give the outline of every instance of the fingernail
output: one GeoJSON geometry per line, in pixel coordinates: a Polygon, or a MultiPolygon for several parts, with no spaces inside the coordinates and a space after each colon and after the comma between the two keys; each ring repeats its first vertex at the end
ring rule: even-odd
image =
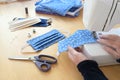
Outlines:
{"type": "Polygon", "coordinates": [[[72,47],[68,45],[68,48],[70,48],[72,47]]]}
{"type": "Polygon", "coordinates": [[[103,36],[104,35],[99,35],[99,38],[102,38],[103,36]]]}
{"type": "Polygon", "coordinates": [[[100,39],[97,39],[97,42],[100,42],[100,39]]]}

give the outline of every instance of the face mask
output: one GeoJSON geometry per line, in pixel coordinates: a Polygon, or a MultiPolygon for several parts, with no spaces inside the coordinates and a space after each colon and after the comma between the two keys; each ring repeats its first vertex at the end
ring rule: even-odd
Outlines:
{"type": "Polygon", "coordinates": [[[57,42],[65,38],[65,36],[58,31],[57,30],[53,30],[49,32],[37,37],[27,41],[28,44],[36,51],[42,50],[57,42]]]}
{"type": "Polygon", "coordinates": [[[58,45],[58,49],[59,53],[66,51],[68,46],[70,46],[74,48],[79,47],[82,45],[90,43],[92,43],[96,42],[96,39],[94,37],[92,32],[88,30],[79,30],[77,31],[69,37],[61,41],[59,41],[58,45]]]}
{"type": "Polygon", "coordinates": [[[16,19],[16,20],[9,22],[9,29],[12,31],[14,31],[26,28],[30,26],[41,22],[42,21],[38,18],[35,17],[31,18],[27,18],[19,20],[16,19]]]}

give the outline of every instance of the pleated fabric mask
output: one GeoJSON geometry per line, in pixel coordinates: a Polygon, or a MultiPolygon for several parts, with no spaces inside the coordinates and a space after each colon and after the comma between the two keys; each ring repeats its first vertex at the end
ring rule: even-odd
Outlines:
{"type": "Polygon", "coordinates": [[[59,41],[65,38],[65,36],[57,30],[53,29],[55,30],[52,30],[40,36],[39,36],[27,41],[27,42],[35,51],[39,51],[44,49],[59,41]]]}

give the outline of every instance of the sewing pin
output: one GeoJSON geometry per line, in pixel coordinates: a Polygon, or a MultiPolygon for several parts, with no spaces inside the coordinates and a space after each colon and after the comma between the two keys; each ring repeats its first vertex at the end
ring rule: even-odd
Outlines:
{"type": "Polygon", "coordinates": [[[29,39],[31,36],[31,34],[29,32],[28,35],[29,39]]]}
{"type": "Polygon", "coordinates": [[[33,31],[34,35],[36,32],[36,30],[34,28],[33,31]]]}

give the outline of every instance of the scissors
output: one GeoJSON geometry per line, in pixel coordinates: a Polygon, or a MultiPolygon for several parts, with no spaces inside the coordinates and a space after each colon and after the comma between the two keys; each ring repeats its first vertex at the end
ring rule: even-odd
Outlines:
{"type": "Polygon", "coordinates": [[[54,57],[47,55],[42,55],[41,53],[41,55],[29,57],[10,57],[7,59],[14,60],[21,60],[25,61],[30,60],[34,62],[35,64],[39,69],[40,70],[44,72],[46,72],[51,69],[51,64],[53,64],[57,63],[57,59],[54,57]]]}

